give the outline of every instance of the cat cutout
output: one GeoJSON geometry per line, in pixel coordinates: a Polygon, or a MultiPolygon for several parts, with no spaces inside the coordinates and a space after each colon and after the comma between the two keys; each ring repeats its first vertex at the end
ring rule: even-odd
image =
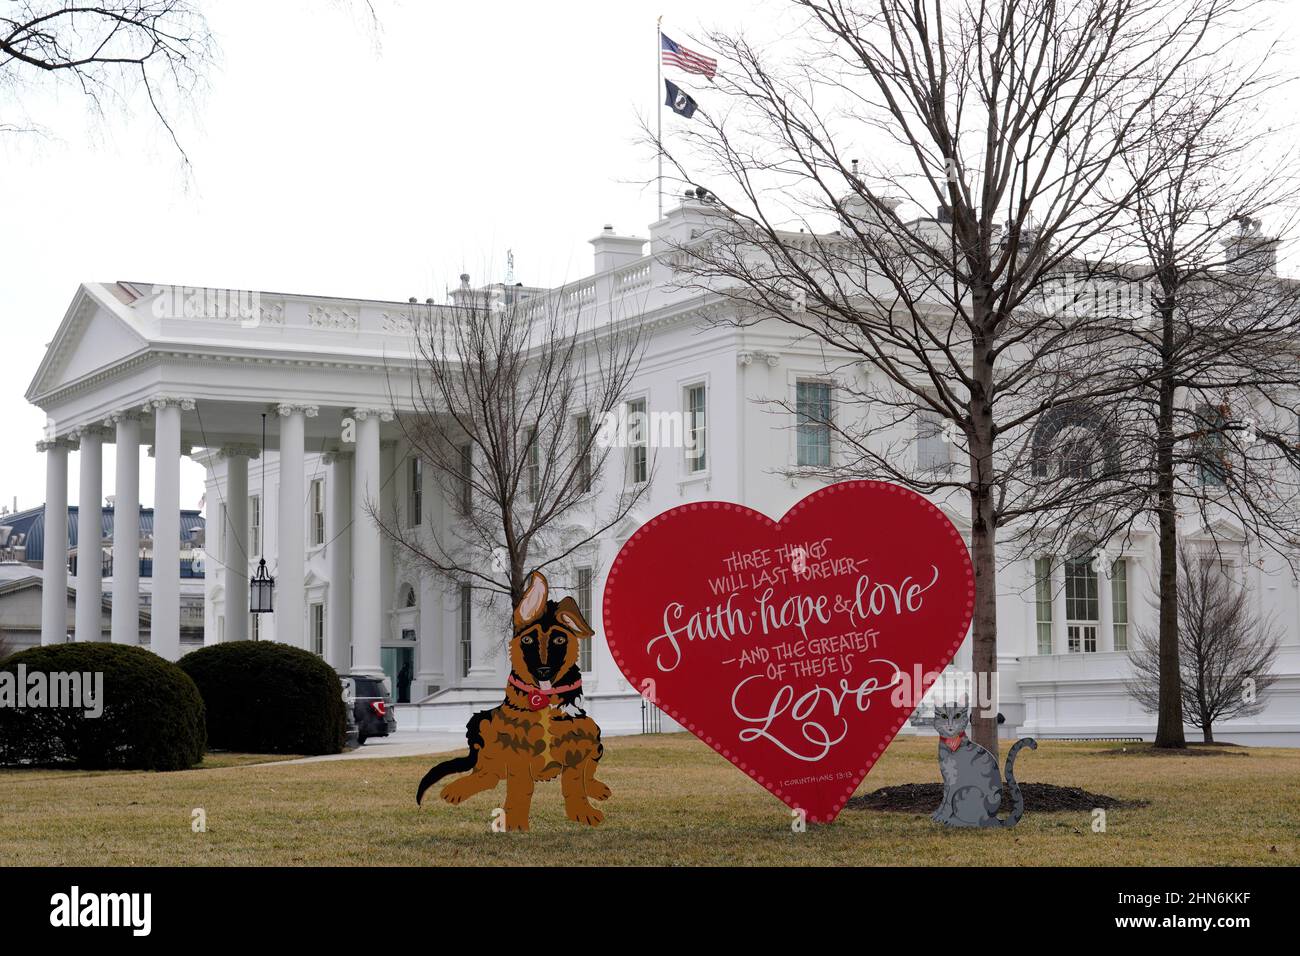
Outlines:
{"type": "Polygon", "coordinates": [[[970,706],[938,705],[933,724],[939,735],[938,755],[943,784],[942,804],[930,817],[945,826],[969,828],[1014,827],[1023,816],[1024,802],[1020,787],[1013,774],[1013,763],[1022,747],[1037,748],[1034,738],[1022,738],[1011,747],[1006,760],[1005,783],[1010,789],[1013,801],[1012,813],[1004,820],[997,817],[1004,787],[995,755],[966,736],[970,720],[970,706]]]}

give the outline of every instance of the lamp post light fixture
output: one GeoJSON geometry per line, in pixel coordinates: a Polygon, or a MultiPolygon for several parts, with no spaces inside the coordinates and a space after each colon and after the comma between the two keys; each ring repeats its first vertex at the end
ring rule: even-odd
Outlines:
{"type": "MultiPolygon", "coordinates": [[[[264,555],[264,534],[262,537],[263,550],[256,572],[250,580],[249,598],[250,602],[250,614],[273,614],[274,579],[268,572],[264,555]]],[[[262,501],[265,501],[266,436],[266,414],[262,413],[262,501]]]]}

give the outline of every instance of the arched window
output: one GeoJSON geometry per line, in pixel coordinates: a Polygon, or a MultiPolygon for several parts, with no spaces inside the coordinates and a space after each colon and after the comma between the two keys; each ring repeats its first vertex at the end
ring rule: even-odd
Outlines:
{"type": "Polygon", "coordinates": [[[1104,476],[1107,472],[1118,471],[1118,445],[1102,414],[1097,409],[1082,403],[1068,403],[1048,410],[1040,417],[1031,441],[1031,473],[1034,477],[1084,479],[1104,476]]]}

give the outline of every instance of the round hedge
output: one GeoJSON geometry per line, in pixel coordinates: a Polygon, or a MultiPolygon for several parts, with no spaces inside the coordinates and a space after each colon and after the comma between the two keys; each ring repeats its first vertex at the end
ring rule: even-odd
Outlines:
{"type": "Polygon", "coordinates": [[[209,746],[220,749],[256,753],[328,754],[341,752],[345,741],[346,715],[339,675],[320,658],[304,650],[268,641],[235,641],[205,647],[187,654],[179,663],[198,687],[205,703],[209,746]]]}
{"type": "Polygon", "coordinates": [[[84,769],[141,769],[163,771],[185,769],[201,761],[205,750],[204,704],[196,686],[180,667],[139,646],[94,642],[68,643],[31,648],[8,657],[0,665],[0,671],[14,675],[10,678],[0,677],[0,694],[5,694],[5,684],[16,692],[19,677],[25,674],[30,689],[32,675],[74,674],[102,674],[102,714],[88,717],[83,707],[29,706],[19,709],[7,700],[0,707],[0,766],[72,766],[84,769]]]}

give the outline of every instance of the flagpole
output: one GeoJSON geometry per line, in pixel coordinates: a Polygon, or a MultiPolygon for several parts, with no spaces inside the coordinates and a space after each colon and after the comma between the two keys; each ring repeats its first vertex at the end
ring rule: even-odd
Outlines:
{"type": "Polygon", "coordinates": [[[658,219],[663,219],[663,158],[662,135],[662,109],[664,101],[662,75],[662,15],[657,18],[656,43],[657,85],[656,91],[657,117],[658,172],[657,179],[658,203],[658,219]]]}

